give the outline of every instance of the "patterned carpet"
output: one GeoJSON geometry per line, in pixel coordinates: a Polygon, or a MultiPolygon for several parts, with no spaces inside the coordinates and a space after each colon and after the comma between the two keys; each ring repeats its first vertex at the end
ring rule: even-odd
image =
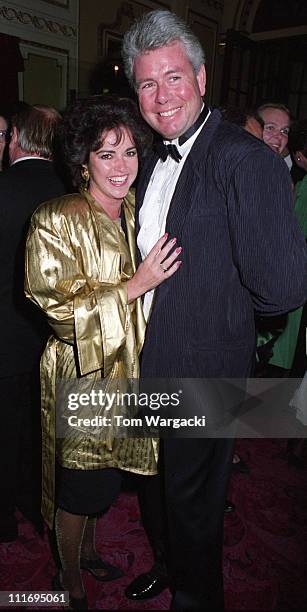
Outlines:
{"type": "MultiPolygon", "coordinates": [[[[300,469],[288,466],[285,453],[285,440],[240,440],[237,444],[237,450],[250,466],[250,475],[236,474],[232,477],[229,498],[236,504],[236,512],[225,516],[224,579],[226,611],[285,611],[290,612],[307,610],[307,593],[306,589],[307,563],[307,465],[300,469]]],[[[151,567],[151,553],[139,520],[139,512],[135,493],[124,492],[106,515],[98,521],[98,550],[105,559],[122,568],[125,574],[120,580],[101,584],[85,573],[84,582],[92,609],[103,610],[168,610],[170,602],[170,593],[166,590],[158,597],[147,602],[133,603],[125,598],[124,589],[134,576],[151,567]]],[[[0,590],[50,590],[55,567],[46,529],[43,539],[37,536],[30,524],[19,514],[19,537],[17,541],[0,545],[0,590]]]]}

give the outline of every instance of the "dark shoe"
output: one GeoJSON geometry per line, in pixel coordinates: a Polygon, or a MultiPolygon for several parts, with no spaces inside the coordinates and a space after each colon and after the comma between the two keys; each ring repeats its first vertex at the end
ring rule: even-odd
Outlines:
{"type": "MultiPolygon", "coordinates": [[[[87,596],[85,595],[81,598],[76,598],[69,595],[69,609],[76,610],[88,610],[87,596]]],[[[59,572],[52,578],[52,587],[53,591],[66,591],[66,590],[62,583],[60,572],[59,572]]],[[[64,608],[67,610],[67,607],[64,608]]]]}
{"type": "Polygon", "coordinates": [[[153,567],[149,572],[141,574],[137,577],[126,587],[125,592],[126,597],[133,600],[143,600],[153,598],[160,594],[164,589],[168,587],[168,577],[164,574],[159,574],[153,567]]]}
{"type": "Polygon", "coordinates": [[[80,568],[89,572],[96,580],[101,581],[110,581],[115,580],[120,578],[124,575],[123,571],[119,568],[108,563],[102,560],[101,558],[91,559],[80,558],[80,568]],[[98,569],[102,569],[107,573],[104,575],[97,574],[94,570],[98,569]]]}
{"type": "Polygon", "coordinates": [[[235,511],[235,506],[230,500],[226,500],[225,506],[224,509],[224,513],[227,514],[228,514],[235,511]]]}
{"type": "Polygon", "coordinates": [[[250,468],[246,462],[240,457],[240,459],[239,461],[232,464],[232,472],[235,473],[250,474],[250,468]]]}

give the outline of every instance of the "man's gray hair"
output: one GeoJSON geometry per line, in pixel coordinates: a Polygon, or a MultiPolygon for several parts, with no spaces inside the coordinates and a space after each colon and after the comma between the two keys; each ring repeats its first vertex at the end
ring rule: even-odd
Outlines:
{"type": "Polygon", "coordinates": [[[188,58],[196,74],[199,72],[201,65],[205,63],[205,58],[204,51],[198,39],[187,24],[174,13],[166,10],[155,10],[141,16],[131,27],[126,33],[123,40],[122,54],[126,76],[132,86],[135,87],[134,70],[134,62],[137,56],[146,52],[163,47],[177,41],[181,43],[185,49],[188,58]]]}
{"type": "Polygon", "coordinates": [[[55,141],[58,128],[62,120],[61,115],[52,107],[44,105],[26,105],[12,117],[12,127],[16,127],[17,131],[17,144],[23,152],[37,155],[44,158],[52,159],[54,152],[55,141]]]}

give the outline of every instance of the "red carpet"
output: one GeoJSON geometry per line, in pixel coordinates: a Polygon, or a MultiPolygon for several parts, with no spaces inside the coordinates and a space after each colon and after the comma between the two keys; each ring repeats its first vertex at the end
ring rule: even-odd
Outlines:
{"type": "MultiPolygon", "coordinates": [[[[225,599],[227,611],[307,611],[307,591],[306,586],[307,568],[307,467],[300,469],[289,467],[285,459],[285,441],[242,440],[237,442],[237,449],[252,469],[250,475],[237,474],[232,477],[229,498],[236,504],[236,512],[225,517],[225,540],[224,557],[225,599]]],[[[171,596],[167,590],[158,597],[147,602],[133,603],[124,597],[124,588],[134,576],[150,567],[152,558],[140,521],[136,496],[131,493],[123,493],[106,516],[98,521],[98,550],[105,559],[121,567],[126,575],[116,582],[100,583],[84,573],[84,581],[91,608],[99,610],[168,610],[171,596]]],[[[19,537],[16,542],[0,545],[0,590],[50,590],[55,567],[46,530],[44,540],[38,537],[29,523],[20,514],[19,527],[19,537]]]]}

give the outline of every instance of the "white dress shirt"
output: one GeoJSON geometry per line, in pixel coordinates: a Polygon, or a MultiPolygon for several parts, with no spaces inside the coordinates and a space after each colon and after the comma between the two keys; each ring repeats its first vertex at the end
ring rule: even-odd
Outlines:
{"type": "MultiPolygon", "coordinates": [[[[204,121],[196,132],[185,142],[180,146],[178,143],[178,138],[171,141],[177,148],[182,158],[178,163],[169,155],[165,162],[158,160],[148,184],[143,203],[139,215],[140,230],[137,239],[137,243],[143,260],[148,254],[157,241],[165,232],[166,220],[170,205],[176,185],[190,150],[196,139],[210,115],[210,110],[204,121]]],[[[143,308],[146,320],[149,318],[154,293],[154,289],[145,294],[143,308]]],[[[166,145],[170,143],[170,141],[165,140],[166,145]]]]}

